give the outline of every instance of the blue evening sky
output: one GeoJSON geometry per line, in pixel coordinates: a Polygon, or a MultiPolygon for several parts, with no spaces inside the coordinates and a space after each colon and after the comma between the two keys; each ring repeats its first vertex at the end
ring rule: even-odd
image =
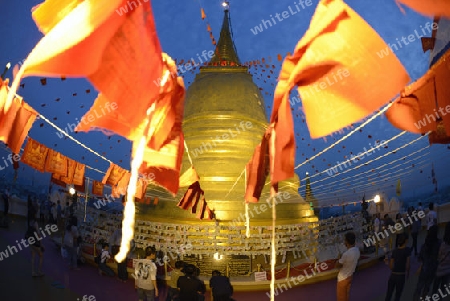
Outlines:
{"type": "MultiPolygon", "coordinates": [[[[369,149],[378,141],[388,140],[401,132],[390,124],[385,117],[381,116],[364,128],[322,155],[295,170],[302,180],[301,194],[304,194],[304,181],[306,172],[313,176],[311,180],[314,194],[324,204],[359,201],[364,193],[368,199],[378,192],[384,192],[389,197],[395,196],[396,181],[401,178],[404,197],[432,191],[431,168],[433,162],[439,187],[448,186],[450,179],[448,145],[434,145],[422,151],[429,144],[426,137],[396,152],[368,164],[364,164],[420,137],[420,135],[407,133],[383,147],[332,177],[325,172],[328,168],[348,159],[352,155],[369,149]]],[[[310,2],[297,0],[241,0],[231,1],[230,8],[235,44],[242,62],[272,58],[268,68],[250,69],[254,76],[255,83],[262,88],[268,115],[270,115],[272,96],[281,64],[276,55],[291,52],[308,27],[318,1],[314,0],[310,2]],[[260,26],[262,20],[269,20],[279,13],[282,20],[255,35],[255,26],[260,26]]],[[[152,2],[159,37],[164,51],[177,60],[193,58],[198,63],[197,54],[214,49],[206,29],[206,22],[201,19],[200,6],[204,8],[216,40],[218,40],[223,16],[223,11],[220,0],[198,1],[165,0],[152,2]]],[[[32,107],[64,129],[71,123],[76,123],[91,106],[97,93],[86,79],[48,79],[44,87],[37,76],[23,79],[24,87],[19,89],[19,93],[32,107]]],[[[30,10],[41,0],[22,0],[18,1],[3,1],[0,16],[0,70],[9,62],[14,65],[22,62],[42,36],[32,20],[30,10]]],[[[406,8],[406,15],[402,14],[393,0],[368,1],[348,0],[348,4],[360,14],[381,36],[386,42],[392,44],[411,34],[416,30],[420,32],[431,19],[406,8]]],[[[59,138],[54,129],[42,120],[36,120],[29,136],[71,158],[103,171],[107,170],[109,163],[85,150],[69,139],[59,138]]],[[[102,155],[128,169],[130,165],[130,142],[119,136],[108,137],[99,132],[70,134],[102,155]]],[[[297,147],[296,166],[349,133],[351,129],[346,129],[341,133],[321,139],[311,139],[301,109],[301,102],[293,105],[297,147]]],[[[395,52],[414,81],[428,70],[429,53],[423,53],[420,40],[417,39],[395,52]]],[[[46,185],[50,175],[35,172],[22,163],[19,174],[19,180],[30,184],[32,177],[36,182],[46,185]]],[[[188,87],[198,70],[184,73],[185,83],[188,87]]],[[[100,180],[103,174],[87,169],[87,176],[100,180]]],[[[9,176],[12,170],[10,166],[1,172],[9,176]]],[[[385,80],[389,80],[390,70],[385,70],[385,80]]],[[[0,148],[0,157],[9,153],[0,148]]]]}

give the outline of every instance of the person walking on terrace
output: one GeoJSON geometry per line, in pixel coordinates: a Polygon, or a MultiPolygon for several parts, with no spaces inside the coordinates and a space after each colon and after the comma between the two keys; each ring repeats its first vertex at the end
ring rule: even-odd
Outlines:
{"type": "Polygon", "coordinates": [[[386,296],[385,301],[391,301],[392,296],[395,289],[395,301],[400,301],[406,279],[409,277],[410,265],[410,261],[411,249],[408,247],[406,247],[407,238],[406,234],[402,233],[398,235],[397,240],[398,244],[397,248],[393,250],[392,255],[390,259],[389,266],[391,270],[391,274],[388,281],[388,287],[386,296]]]}

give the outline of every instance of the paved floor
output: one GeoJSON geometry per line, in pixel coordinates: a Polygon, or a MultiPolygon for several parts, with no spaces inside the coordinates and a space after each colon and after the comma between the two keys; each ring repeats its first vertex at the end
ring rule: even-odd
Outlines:
{"type": "MultiPolygon", "coordinates": [[[[96,267],[87,265],[81,266],[79,271],[70,271],[53,242],[48,239],[44,239],[45,252],[44,269],[45,276],[40,278],[31,278],[31,257],[29,249],[24,249],[11,256],[0,260],[0,301],[26,301],[30,300],[45,301],[71,301],[82,300],[84,295],[94,297],[89,300],[104,301],[120,301],[137,300],[137,294],[134,288],[134,283],[131,279],[126,283],[121,283],[117,279],[98,275],[96,267]]],[[[351,301],[380,301],[384,300],[388,279],[390,272],[388,268],[382,261],[370,268],[357,272],[354,277],[351,297],[351,301]]],[[[316,300],[335,301],[335,279],[315,284],[292,288],[286,291],[278,293],[276,300],[280,301],[295,300],[316,300]]],[[[24,237],[25,229],[24,219],[15,217],[12,221],[9,229],[0,228],[0,253],[10,246],[16,246],[16,241],[24,237]]],[[[412,275],[408,280],[401,301],[412,301],[412,293],[418,277],[414,274],[418,267],[418,261],[412,257],[412,275]]],[[[258,301],[269,300],[268,291],[262,292],[237,292],[233,297],[239,301],[258,301]]],[[[161,292],[162,297],[156,300],[164,300],[165,292],[162,287],[161,292]]],[[[423,241],[424,233],[422,233],[419,241],[423,241]]],[[[434,300],[450,300],[450,298],[434,300]]],[[[209,295],[206,301],[210,301],[209,295]]]]}

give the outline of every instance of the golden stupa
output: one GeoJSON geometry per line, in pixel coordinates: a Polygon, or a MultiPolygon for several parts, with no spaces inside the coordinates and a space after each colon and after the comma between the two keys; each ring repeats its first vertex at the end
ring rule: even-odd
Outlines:
{"type": "MultiPolygon", "coordinates": [[[[207,274],[209,269],[204,263],[206,259],[226,257],[230,276],[247,274],[242,271],[250,268],[249,274],[260,264],[264,266],[270,253],[270,231],[272,223],[272,211],[268,205],[269,184],[264,190],[259,203],[248,205],[248,214],[250,218],[250,237],[246,238],[244,191],[245,193],[245,177],[244,168],[252,156],[256,145],[260,143],[263,134],[268,124],[263,97],[252,79],[247,67],[241,64],[232,39],[228,9],[226,10],[220,35],[214,56],[206,66],[201,67],[196,79],[187,90],[184,116],[183,129],[188,150],[184,155],[182,173],[190,167],[190,158],[200,178],[200,186],[205,192],[206,201],[215,214],[215,220],[200,220],[189,210],[183,210],[177,207],[177,203],[186,191],[187,187],[181,187],[176,197],[157,186],[148,186],[146,196],[159,199],[156,205],[137,204],[137,222],[136,241],[138,246],[154,245],[163,251],[175,253],[186,261],[196,259],[195,263],[203,262],[202,273],[207,274]],[[188,244],[192,247],[180,256],[178,246],[188,244]]],[[[318,220],[310,206],[299,194],[299,179],[296,175],[293,179],[279,183],[279,195],[276,199],[276,217],[279,257],[276,262],[284,262],[291,257],[299,258],[295,253],[303,241],[314,234],[305,232],[309,224],[318,220]]],[[[309,248],[310,252],[302,253],[305,260],[312,260],[314,251],[309,248]]]]}

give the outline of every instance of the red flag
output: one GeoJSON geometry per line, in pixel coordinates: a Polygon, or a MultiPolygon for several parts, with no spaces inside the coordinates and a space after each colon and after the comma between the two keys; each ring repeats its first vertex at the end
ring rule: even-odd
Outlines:
{"type": "Polygon", "coordinates": [[[258,202],[265,184],[266,178],[270,171],[269,148],[269,142],[270,134],[268,131],[263,137],[262,142],[256,147],[252,158],[246,166],[246,184],[245,199],[247,203],[254,203],[258,202]]]}
{"type": "Polygon", "coordinates": [[[30,138],[29,137],[21,158],[22,162],[42,172],[46,171],[45,170],[45,164],[47,156],[49,149],[45,146],[30,138]]]}
{"type": "Polygon", "coordinates": [[[20,98],[15,97],[8,111],[3,109],[6,103],[7,94],[8,80],[4,81],[0,80],[0,141],[3,141],[12,151],[14,153],[18,154],[31,127],[37,116],[37,112],[33,109],[20,98]]]}
{"type": "Polygon", "coordinates": [[[204,192],[201,188],[199,183],[198,181],[190,185],[188,189],[180,200],[177,206],[185,210],[192,208],[194,204],[197,204],[200,199],[204,194],[204,192]]]}
{"type": "Polygon", "coordinates": [[[450,18],[450,1],[446,0],[429,0],[425,1],[419,0],[396,0],[396,2],[400,7],[399,3],[403,3],[403,4],[424,15],[431,16],[441,16],[445,17],[450,18]]]}
{"type": "MultiPolygon", "coordinates": [[[[160,97],[156,103],[153,112],[150,117],[149,133],[144,133],[147,140],[147,148],[145,149],[143,163],[140,168],[139,173],[144,174],[153,174],[155,183],[165,188],[174,195],[177,193],[179,186],[179,181],[173,179],[179,179],[182,159],[184,148],[184,138],[182,132],[182,121],[184,110],[184,92],[185,94],[183,79],[176,76],[176,66],[172,59],[164,54],[164,78],[161,88],[160,97]]],[[[138,143],[133,143],[133,158],[137,147],[138,143]]],[[[141,134],[144,129],[140,129],[141,134]]]]}
{"type": "MultiPolygon", "coordinates": [[[[288,118],[287,99],[292,88],[297,84],[310,133],[312,138],[318,138],[328,135],[362,119],[384,105],[402,89],[408,82],[409,78],[402,64],[392,52],[382,58],[377,55],[377,51],[389,49],[387,44],[381,38],[359,15],[341,0],[321,0],[310,23],[310,27],[295,48],[293,55],[288,57],[284,60],[278,85],[275,92],[274,107],[279,106],[279,110],[288,118]],[[390,70],[389,82],[385,80],[385,70],[390,70]]],[[[275,140],[281,135],[276,135],[275,140]]]]}

